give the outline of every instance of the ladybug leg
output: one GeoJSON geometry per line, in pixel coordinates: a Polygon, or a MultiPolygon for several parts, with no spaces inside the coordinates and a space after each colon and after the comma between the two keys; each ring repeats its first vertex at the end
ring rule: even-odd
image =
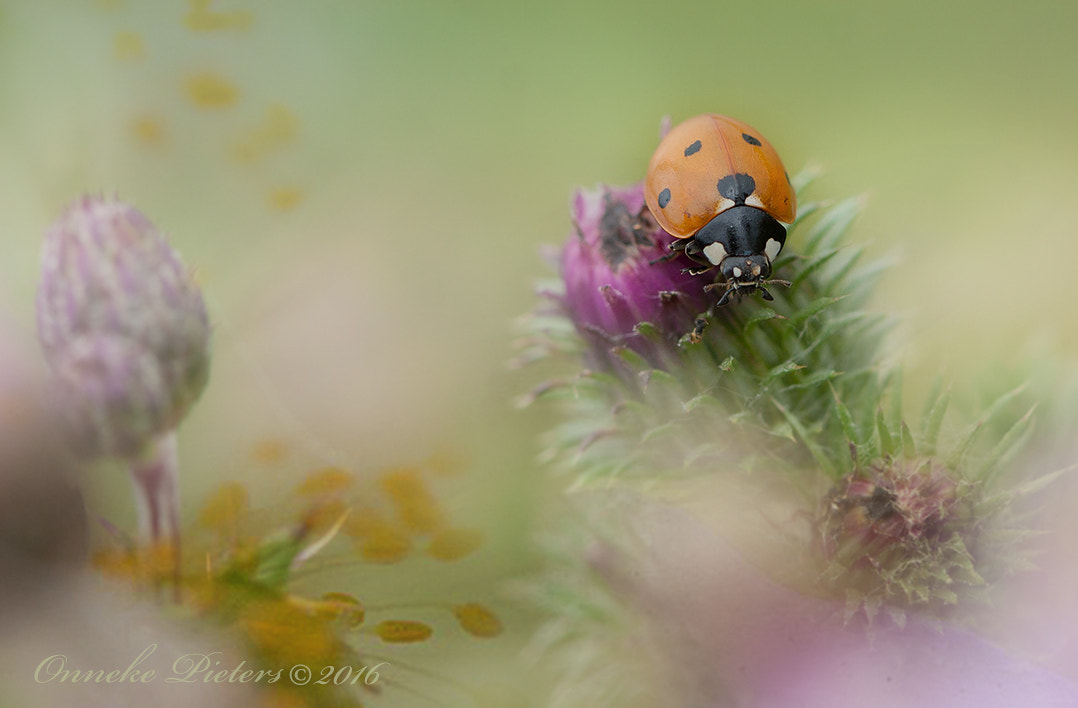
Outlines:
{"type": "Polygon", "coordinates": [[[711,270],[714,266],[703,253],[701,244],[694,239],[689,239],[687,244],[683,248],[685,255],[696,262],[702,265],[683,269],[682,273],[688,273],[695,276],[711,270]]]}
{"type": "Polygon", "coordinates": [[[656,265],[656,264],[668,262],[673,259],[680,255],[680,250],[671,250],[671,252],[664,255],[658,258],[649,261],[649,265],[656,265]]]}
{"type": "Polygon", "coordinates": [[[715,307],[721,307],[726,305],[729,301],[730,295],[738,288],[734,287],[728,286],[726,290],[718,301],[716,302],[715,307]]]}
{"type": "Polygon", "coordinates": [[[684,251],[689,243],[684,239],[675,239],[668,247],[670,252],[660,257],[649,262],[650,265],[667,262],[674,259],[684,251]]]}

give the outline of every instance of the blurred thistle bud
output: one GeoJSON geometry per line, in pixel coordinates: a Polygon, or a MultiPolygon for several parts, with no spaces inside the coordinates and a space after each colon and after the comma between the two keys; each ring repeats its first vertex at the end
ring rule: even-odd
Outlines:
{"type": "Polygon", "coordinates": [[[961,586],[979,586],[985,582],[975,570],[975,560],[971,552],[976,527],[987,520],[973,511],[980,496],[977,486],[969,483],[935,459],[916,458],[879,460],[863,473],[856,471],[838,483],[824,499],[820,514],[821,543],[830,576],[846,589],[848,600],[865,600],[865,606],[884,601],[893,606],[930,607],[956,603],[961,586]]]}
{"type": "Polygon", "coordinates": [[[561,255],[561,268],[565,287],[564,304],[569,317],[588,344],[593,363],[602,366],[610,363],[611,350],[618,347],[629,347],[644,357],[654,366],[664,368],[664,349],[672,350],[680,336],[692,330],[695,319],[708,306],[704,290],[705,280],[682,272],[685,265],[681,258],[657,262],[669,253],[668,247],[674,238],[655,224],[645,206],[642,182],[625,188],[602,186],[593,191],[579,190],[574,197],[572,207],[575,232],[566,242],[561,255]],[[640,326],[649,323],[658,336],[645,337],[640,326]]]}
{"type": "Polygon", "coordinates": [[[66,210],[46,234],[42,257],[42,278],[37,301],[39,337],[47,360],[57,375],[57,396],[76,449],[87,456],[108,455],[133,456],[156,435],[174,429],[200,395],[208,379],[211,330],[202,296],[181,260],[160,231],[141,212],[118,200],[85,196],[66,210]]]}

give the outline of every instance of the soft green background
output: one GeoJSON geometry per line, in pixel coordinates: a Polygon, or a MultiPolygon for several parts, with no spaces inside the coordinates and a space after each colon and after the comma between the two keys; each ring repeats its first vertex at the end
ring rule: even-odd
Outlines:
{"type": "MultiPolygon", "coordinates": [[[[513,319],[533,306],[533,282],[547,273],[536,251],[568,233],[568,197],[575,186],[642,179],[663,115],[680,120],[702,112],[725,112],[755,125],[778,148],[791,172],[810,164],[823,168],[814,197],[869,196],[855,234],[874,254],[900,257],[878,293],[878,307],[904,317],[895,348],[915,392],[936,372],[1011,380],[1014,364],[1069,377],[1077,358],[1074,196],[1077,189],[1078,3],[1040,0],[1029,2],[538,2],[217,2],[219,10],[250,9],[257,19],[250,31],[195,34],[184,28],[181,1],[1,1],[0,12],[0,302],[30,333],[40,235],[64,204],[83,191],[116,193],[151,214],[201,275],[218,329],[214,381],[184,430],[185,488],[193,500],[218,478],[241,478],[280,492],[298,471],[329,462],[365,470],[416,460],[447,446],[477,470],[456,505],[478,510],[494,541],[486,558],[460,572],[456,587],[479,588],[530,567],[528,547],[540,414],[511,414],[509,400],[532,381],[507,371],[513,319]],[[226,149],[276,103],[287,105],[300,119],[299,139],[252,169],[229,161],[226,149]],[[238,105],[217,111],[196,110],[181,95],[184,76],[212,69],[241,87],[238,105]],[[288,441],[293,457],[271,476],[248,460],[249,447],[268,435],[288,441]],[[167,142],[148,149],[131,140],[130,120],[147,110],[167,119],[167,142]],[[299,208],[284,214],[266,207],[265,192],[276,184],[297,184],[306,196],[299,208]],[[113,36],[136,31],[146,44],[145,58],[127,63],[113,57],[113,36]]],[[[126,491],[118,482],[113,514],[128,514],[126,491]]]]}

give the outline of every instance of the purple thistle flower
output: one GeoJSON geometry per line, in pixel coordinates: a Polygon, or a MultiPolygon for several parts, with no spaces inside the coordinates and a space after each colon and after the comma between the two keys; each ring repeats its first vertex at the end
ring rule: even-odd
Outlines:
{"type": "Polygon", "coordinates": [[[691,331],[696,317],[706,309],[705,280],[683,273],[683,259],[654,262],[669,253],[668,248],[674,237],[655,225],[644,206],[643,185],[639,183],[625,188],[603,186],[591,191],[581,190],[576,193],[572,207],[575,232],[567,241],[562,252],[561,269],[565,285],[564,306],[576,327],[590,345],[592,358],[600,365],[609,365],[611,349],[623,346],[631,348],[657,367],[663,364],[663,342],[648,339],[639,332],[638,324],[652,324],[666,342],[673,345],[681,335],[691,331]]]}

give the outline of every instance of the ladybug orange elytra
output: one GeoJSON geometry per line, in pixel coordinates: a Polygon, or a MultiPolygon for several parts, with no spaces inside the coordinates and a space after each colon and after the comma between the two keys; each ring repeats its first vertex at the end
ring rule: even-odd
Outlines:
{"type": "Polygon", "coordinates": [[[796,216],[796,195],[777,152],[761,134],[746,123],[718,114],[703,114],[677,125],[663,138],[650,162],[645,183],[645,202],[658,224],[675,237],[669,258],[681,252],[701,265],[685,269],[695,275],[719,267],[726,291],[717,303],[724,306],[732,292],[759,290],[765,299],[773,299],[763,284],[769,282],[773,262],[785,244],[786,230],[796,216]]]}

